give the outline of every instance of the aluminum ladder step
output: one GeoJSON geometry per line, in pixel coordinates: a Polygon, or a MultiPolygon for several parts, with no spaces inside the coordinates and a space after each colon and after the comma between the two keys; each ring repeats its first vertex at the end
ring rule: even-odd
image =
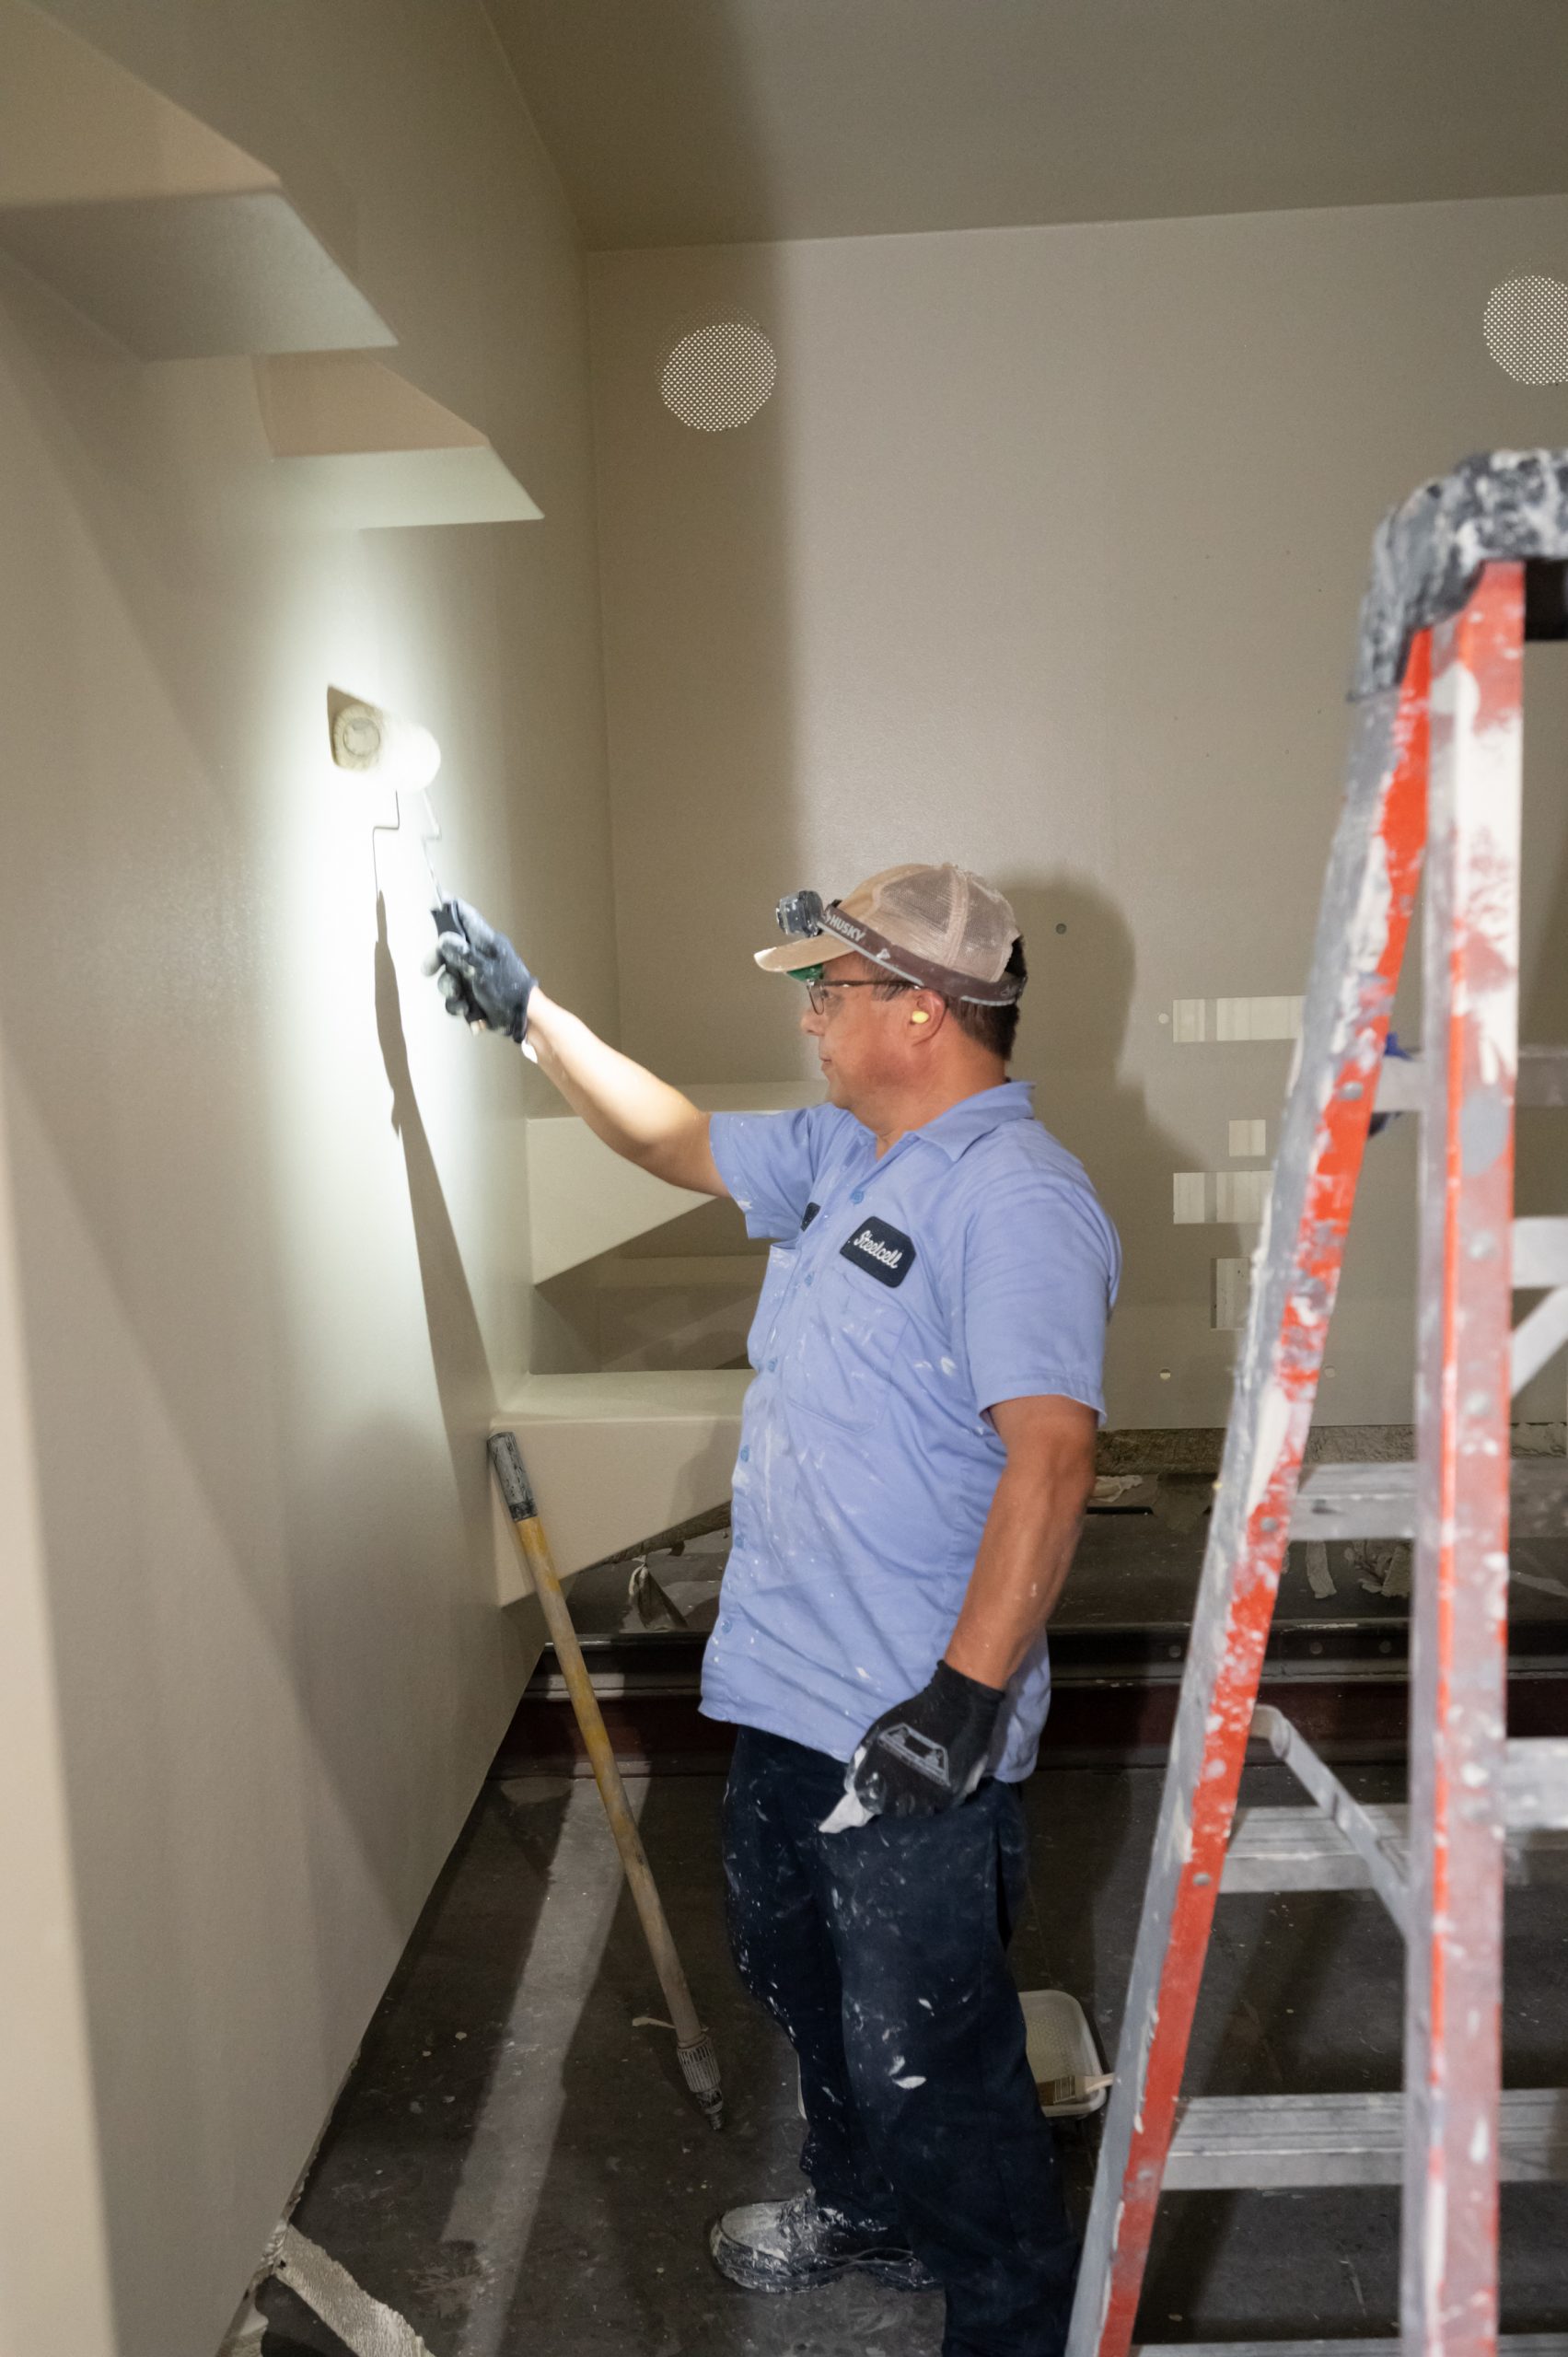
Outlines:
{"type": "MultiPolygon", "coordinates": [[[[1290,1527],[1291,1539],[1325,1541],[1371,1538],[1411,1540],[1416,1535],[1417,1467],[1411,1462],[1318,1464],[1305,1470],[1293,1508],[1290,1527]]],[[[1521,1538],[1568,1536],[1568,1457],[1518,1457],[1512,1466],[1510,1525],[1513,1535],[1521,1538]]]]}
{"type": "MultiPolygon", "coordinates": [[[[1400,2183],[1405,2160],[1405,2098],[1397,2093],[1197,2097],[1181,2105],[1163,2180],[1167,2190],[1252,2189],[1400,2183]]],[[[1503,2090],[1499,2123],[1498,2175],[1503,2182],[1553,2181],[1568,2177],[1568,2089],[1503,2090]]]]}
{"type": "MultiPolygon", "coordinates": [[[[1289,2340],[1133,2343],[1132,2357],[1400,2357],[1402,2342],[1392,2337],[1381,2339],[1289,2340]]],[[[1568,2333],[1499,2334],[1495,2345],[1499,2357],[1568,2357],[1568,2333]]]]}
{"type": "MultiPolygon", "coordinates": [[[[1535,1109],[1568,1106],[1568,1048],[1553,1046],[1520,1046],[1516,1075],[1516,1103],[1521,1109],[1535,1109]]],[[[1423,1109],[1425,1074],[1420,1053],[1408,1057],[1386,1057],[1379,1077],[1376,1104],[1380,1113],[1418,1112],[1423,1109]]]]}
{"type": "MultiPolygon", "coordinates": [[[[1220,1885],[1220,1895],[1367,1890],[1372,1887],[1367,1868],[1340,1829],[1314,1805],[1276,1807],[1246,1806],[1238,1810],[1220,1885]]],[[[1510,1832],[1505,1848],[1507,1878],[1512,1885],[1568,1882],[1568,1829],[1536,1827],[1510,1832]]],[[[1408,1810],[1402,1805],[1367,1805],[1365,1813],[1401,1875],[1407,1871],[1408,1810]]]]}
{"type": "MultiPolygon", "coordinates": [[[[1313,1800],[1309,1806],[1238,1809],[1221,1877],[1221,1892],[1376,1888],[1403,1926],[1408,1867],[1409,1812],[1402,1805],[1368,1805],[1356,1800],[1284,1716],[1268,1705],[1254,1713],[1253,1731],[1303,1781],[1313,1800]]],[[[1568,1738],[1511,1739],[1504,1747],[1500,1799],[1505,1835],[1505,1870],[1511,1881],[1560,1880],[1568,1875],[1568,1738]]]]}

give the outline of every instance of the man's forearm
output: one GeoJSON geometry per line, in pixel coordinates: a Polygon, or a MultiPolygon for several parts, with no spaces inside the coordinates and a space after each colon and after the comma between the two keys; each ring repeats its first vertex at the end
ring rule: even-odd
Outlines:
{"type": "Polygon", "coordinates": [[[726,1192],[708,1148],[708,1118],[680,1092],[603,1041],[583,1022],[536,988],[529,998],[527,1042],[543,1071],[598,1136],[621,1155],[672,1183],[715,1194],[726,1192]]]}
{"type": "Polygon", "coordinates": [[[944,1657],[951,1667],[988,1687],[1005,1687],[1048,1621],[1070,1569],[1093,1476],[1093,1468],[1072,1458],[1055,1466],[1009,1460],[998,1483],[963,1605],[944,1657]]]}

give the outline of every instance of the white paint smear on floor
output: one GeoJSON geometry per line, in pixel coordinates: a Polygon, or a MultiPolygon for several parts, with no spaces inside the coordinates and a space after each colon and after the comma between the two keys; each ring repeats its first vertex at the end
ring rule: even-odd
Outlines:
{"type": "MultiPolygon", "coordinates": [[[[504,2045],[473,2133],[446,2227],[445,2240],[470,2244],[484,2278],[484,2292],[473,2301],[453,2357],[499,2357],[506,2345],[516,2291],[552,2162],[564,2100],[563,2064],[598,1970],[622,1887],[619,1860],[594,1781],[587,1777],[573,1780],[528,1956],[514,1995],[504,2045]]],[[[645,1777],[626,1781],[628,1805],[640,1817],[648,1789],[645,1777]]],[[[516,1805],[528,1805],[528,1781],[503,1787],[516,1805]]]]}

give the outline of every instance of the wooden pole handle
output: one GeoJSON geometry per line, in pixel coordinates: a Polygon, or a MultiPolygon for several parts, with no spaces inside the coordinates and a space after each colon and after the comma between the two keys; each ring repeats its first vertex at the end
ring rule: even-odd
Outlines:
{"type": "MultiPolygon", "coordinates": [[[[646,1857],[570,1615],[514,1434],[492,1434],[489,1445],[492,1464],[563,1672],[603,1804],[681,2049],[707,2046],[708,2034],[697,2014],[646,1857]]],[[[716,2106],[716,2065],[713,2103],[700,2095],[706,2109],[716,2106]]]]}

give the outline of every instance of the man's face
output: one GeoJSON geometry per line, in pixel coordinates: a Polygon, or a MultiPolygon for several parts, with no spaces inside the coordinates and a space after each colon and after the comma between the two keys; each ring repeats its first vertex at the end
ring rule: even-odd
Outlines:
{"type": "Polygon", "coordinates": [[[856,952],[830,959],[814,993],[821,1011],[807,997],[800,1019],[800,1029],[816,1043],[829,1102],[851,1110],[900,1086],[907,1079],[910,1056],[908,1027],[912,993],[904,990],[885,997],[879,990],[863,985],[886,982],[886,975],[856,952]]]}

